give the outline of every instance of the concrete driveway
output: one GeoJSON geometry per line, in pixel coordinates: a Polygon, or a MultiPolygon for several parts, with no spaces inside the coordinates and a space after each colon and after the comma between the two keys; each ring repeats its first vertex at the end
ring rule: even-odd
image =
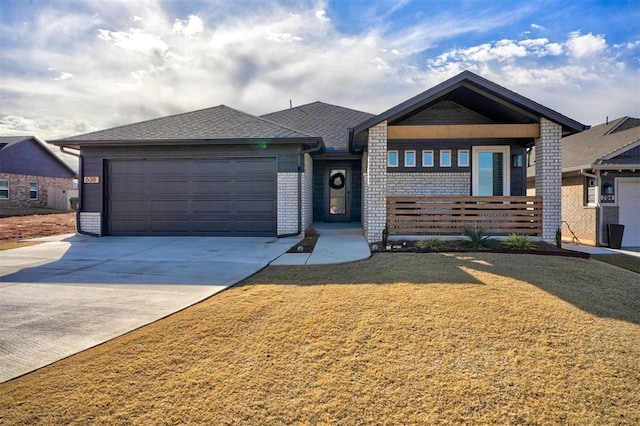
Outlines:
{"type": "Polygon", "coordinates": [[[196,303],[238,282],[262,269],[296,243],[298,239],[186,237],[92,237],[68,235],[39,239],[42,244],[0,252],[0,383],[118,336],[196,303]]]}

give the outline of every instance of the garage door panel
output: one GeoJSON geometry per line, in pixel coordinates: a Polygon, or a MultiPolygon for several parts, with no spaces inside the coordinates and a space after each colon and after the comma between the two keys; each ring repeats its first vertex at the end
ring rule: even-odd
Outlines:
{"type": "Polygon", "coordinates": [[[202,194],[221,195],[232,194],[233,187],[228,180],[225,180],[221,178],[216,178],[215,180],[207,181],[194,181],[192,188],[194,194],[202,194]]]}
{"type": "Polygon", "coordinates": [[[241,159],[113,160],[109,162],[108,233],[115,235],[218,235],[231,236],[248,235],[275,236],[277,229],[277,162],[276,158],[253,158],[241,159]]]}
{"type": "Polygon", "coordinates": [[[249,200],[238,200],[236,203],[236,213],[243,214],[269,214],[273,209],[273,204],[271,201],[249,200]]]}
{"type": "Polygon", "coordinates": [[[640,211],[640,179],[620,179],[618,182],[617,194],[619,209],[619,222],[625,226],[622,243],[622,247],[640,247],[640,214],[637,213],[640,211]]]}

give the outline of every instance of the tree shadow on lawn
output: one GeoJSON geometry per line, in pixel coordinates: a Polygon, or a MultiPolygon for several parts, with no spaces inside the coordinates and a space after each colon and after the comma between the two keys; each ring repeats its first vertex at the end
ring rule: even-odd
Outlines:
{"type": "Polygon", "coordinates": [[[582,310],[603,318],[610,318],[640,324],[640,289],[638,274],[590,259],[554,256],[484,253],[378,253],[368,260],[349,264],[289,266],[271,266],[244,281],[240,285],[269,284],[300,285],[355,284],[385,284],[400,283],[423,284],[492,285],[491,276],[508,278],[530,284],[569,303],[582,310]]]}

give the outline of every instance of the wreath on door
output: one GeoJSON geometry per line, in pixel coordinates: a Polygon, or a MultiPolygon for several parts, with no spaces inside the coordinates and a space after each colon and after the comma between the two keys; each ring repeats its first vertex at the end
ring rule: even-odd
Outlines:
{"type": "Polygon", "coordinates": [[[345,185],[345,177],[343,173],[339,172],[332,175],[331,175],[329,184],[331,188],[336,189],[340,189],[344,187],[345,185]]]}

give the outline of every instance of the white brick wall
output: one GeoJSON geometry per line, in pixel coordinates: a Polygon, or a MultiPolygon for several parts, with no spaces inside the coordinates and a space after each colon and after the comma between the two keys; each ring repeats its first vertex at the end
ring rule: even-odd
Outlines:
{"type": "Polygon", "coordinates": [[[363,195],[364,207],[366,211],[365,226],[365,234],[368,241],[371,242],[379,241],[386,224],[387,168],[387,122],[385,121],[369,129],[368,146],[368,152],[366,164],[366,174],[363,176],[365,181],[363,195]]]}
{"type": "MultiPolygon", "coordinates": [[[[278,173],[278,192],[277,207],[278,211],[277,230],[278,235],[290,234],[298,232],[298,175],[296,172],[278,173]]],[[[312,157],[308,154],[304,154],[304,172],[302,175],[302,227],[301,232],[303,232],[313,224],[313,162],[312,157]]]]}
{"type": "Polygon", "coordinates": [[[82,231],[102,235],[101,218],[101,213],[97,212],[80,212],[80,223],[79,229],[82,231]]]}
{"type": "Polygon", "coordinates": [[[561,226],[562,197],[561,187],[561,139],[562,133],[560,125],[542,117],[540,121],[540,138],[536,139],[535,144],[536,168],[535,191],[538,196],[542,196],[543,218],[543,240],[551,243],[555,241],[556,229],[561,226]]]}
{"type": "Polygon", "coordinates": [[[277,231],[278,235],[288,234],[297,232],[298,218],[298,180],[296,172],[278,173],[277,217],[277,231]]]}
{"type": "Polygon", "coordinates": [[[388,173],[387,178],[387,196],[470,196],[470,189],[471,173],[388,173]]]}

